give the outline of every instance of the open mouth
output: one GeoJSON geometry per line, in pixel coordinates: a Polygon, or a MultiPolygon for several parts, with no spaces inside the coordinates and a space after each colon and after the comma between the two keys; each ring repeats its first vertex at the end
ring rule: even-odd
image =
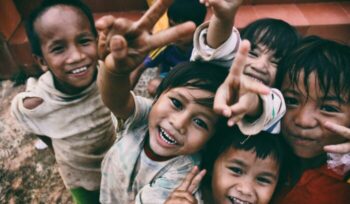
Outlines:
{"type": "Polygon", "coordinates": [[[244,73],[244,75],[248,76],[250,78],[255,81],[257,81],[264,84],[268,84],[267,80],[263,78],[259,75],[257,74],[251,73],[247,72],[249,73],[244,73]]]}
{"type": "Polygon", "coordinates": [[[86,72],[88,68],[86,67],[88,66],[83,66],[85,67],[78,68],[71,71],[69,73],[77,75],[81,74],[86,72]]]}
{"type": "Polygon", "coordinates": [[[232,204],[252,204],[250,202],[241,200],[237,198],[232,196],[228,196],[228,197],[232,204]]]}
{"type": "Polygon", "coordinates": [[[178,142],[163,129],[159,127],[160,138],[165,142],[168,144],[172,145],[176,145],[177,143],[178,142]]]}

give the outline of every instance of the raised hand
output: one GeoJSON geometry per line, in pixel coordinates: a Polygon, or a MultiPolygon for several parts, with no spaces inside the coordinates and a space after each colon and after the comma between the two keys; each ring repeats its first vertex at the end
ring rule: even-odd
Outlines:
{"type": "Polygon", "coordinates": [[[204,4],[213,11],[213,14],[218,18],[222,20],[231,21],[232,21],[239,6],[242,4],[243,0],[200,0],[200,2],[204,4]]]}
{"type": "Polygon", "coordinates": [[[344,126],[329,122],[326,122],[324,125],[328,130],[337,134],[347,139],[348,139],[345,143],[334,145],[328,145],[324,147],[324,150],[327,152],[334,153],[338,153],[343,154],[350,153],[350,128],[344,126]]]}
{"type": "Polygon", "coordinates": [[[195,204],[199,202],[196,199],[193,195],[193,191],[198,187],[201,181],[206,173],[206,170],[199,171],[199,169],[196,165],[186,177],[180,186],[171,193],[165,204],[195,204]]]}
{"type": "Polygon", "coordinates": [[[119,18],[117,19],[112,16],[107,16],[103,17],[96,22],[96,27],[99,32],[99,43],[98,48],[100,57],[105,61],[105,68],[114,73],[123,74],[129,73],[138,66],[149,51],[155,48],[163,46],[184,37],[188,37],[188,35],[192,35],[195,29],[194,23],[189,22],[175,26],[153,35],[151,33],[153,26],[171,4],[173,0],[159,0],[152,5],[152,7],[137,21],[133,21],[123,18],[119,18]]]}
{"type": "Polygon", "coordinates": [[[250,47],[249,41],[245,40],[241,42],[241,44],[234,61],[231,67],[228,75],[223,83],[217,91],[214,102],[214,110],[218,113],[224,116],[229,118],[228,125],[231,126],[236,123],[246,115],[250,116],[254,116],[255,113],[259,111],[260,100],[258,94],[266,94],[270,93],[270,89],[265,85],[243,74],[243,72],[250,47]]]}

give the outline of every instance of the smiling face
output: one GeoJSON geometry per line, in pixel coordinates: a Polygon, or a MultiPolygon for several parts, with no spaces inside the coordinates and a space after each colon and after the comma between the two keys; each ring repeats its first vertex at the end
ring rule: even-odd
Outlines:
{"type": "Polygon", "coordinates": [[[244,74],[253,78],[260,81],[266,85],[271,86],[274,84],[276,76],[277,70],[277,65],[278,61],[275,57],[274,54],[275,55],[274,51],[269,50],[267,47],[260,44],[257,44],[257,46],[249,52],[248,57],[246,61],[246,66],[243,72],[244,74]]]}
{"type": "Polygon", "coordinates": [[[324,145],[341,143],[346,141],[345,139],[330,131],[324,127],[324,123],[327,121],[342,125],[346,127],[350,127],[350,104],[345,102],[347,100],[339,101],[332,90],[325,97],[322,89],[321,91],[314,71],[309,76],[308,81],[309,85],[308,90],[308,94],[303,82],[304,74],[303,72],[299,76],[298,85],[292,86],[289,77],[285,79],[281,89],[285,99],[287,110],[282,122],[282,131],[283,135],[294,151],[297,156],[304,158],[312,158],[325,152],[323,150],[324,145]]]}
{"type": "Polygon", "coordinates": [[[230,148],[218,157],[214,164],[212,179],[212,192],[213,198],[216,204],[266,204],[270,201],[278,181],[279,170],[279,166],[276,161],[272,156],[268,156],[264,159],[257,158],[256,153],[252,151],[238,150],[230,148]]]}
{"type": "Polygon", "coordinates": [[[209,98],[215,96],[211,92],[194,88],[186,87],[176,87],[164,92],[160,96],[153,105],[149,117],[149,142],[151,150],[158,156],[163,157],[172,157],[180,155],[186,155],[198,152],[212,136],[215,131],[215,125],[218,119],[212,108],[199,104],[197,100],[200,99],[209,98]]]}
{"type": "Polygon", "coordinates": [[[81,91],[92,83],[97,70],[96,71],[97,55],[97,45],[95,37],[92,32],[88,19],[82,12],[73,7],[61,5],[57,5],[48,9],[34,22],[35,29],[39,36],[43,57],[36,56],[37,60],[45,71],[49,69],[55,77],[55,87],[65,93],[75,93],[81,91]]]}

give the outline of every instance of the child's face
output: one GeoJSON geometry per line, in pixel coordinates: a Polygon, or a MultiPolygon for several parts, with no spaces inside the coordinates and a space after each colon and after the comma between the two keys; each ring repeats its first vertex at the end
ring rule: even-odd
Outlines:
{"type": "Polygon", "coordinates": [[[297,156],[304,158],[312,158],[323,153],[323,148],[325,145],[342,143],[345,139],[328,130],[324,127],[324,123],[327,121],[336,123],[350,128],[350,104],[346,102],[348,100],[339,101],[332,90],[326,97],[322,91],[321,92],[315,73],[311,73],[308,78],[309,86],[309,95],[307,98],[307,93],[302,79],[304,78],[304,73],[301,73],[299,77],[299,83],[293,87],[287,76],[285,79],[281,89],[285,99],[287,110],[282,122],[282,132],[286,140],[290,144],[297,156]]]}
{"type": "Polygon", "coordinates": [[[237,150],[233,148],[229,148],[228,150],[219,156],[214,165],[212,179],[212,192],[213,198],[216,204],[242,204],[240,203],[249,204],[264,204],[269,203],[278,181],[279,171],[279,166],[275,159],[269,156],[264,159],[257,158],[255,152],[242,150],[237,150]]]}
{"type": "Polygon", "coordinates": [[[260,81],[266,85],[271,86],[274,84],[276,76],[277,70],[277,65],[278,61],[275,57],[274,55],[274,51],[269,50],[266,46],[259,44],[257,44],[256,48],[253,49],[249,52],[248,57],[246,62],[246,66],[243,72],[243,73],[260,81]]]}
{"type": "Polygon", "coordinates": [[[35,23],[35,28],[39,36],[41,44],[41,48],[43,55],[38,61],[45,70],[49,69],[55,77],[59,87],[58,88],[64,90],[81,89],[86,87],[92,83],[96,71],[97,55],[97,47],[96,40],[92,32],[88,19],[83,14],[83,13],[72,7],[59,5],[51,8],[44,13],[35,23]]]}
{"type": "Polygon", "coordinates": [[[213,109],[199,104],[195,101],[196,99],[212,97],[215,95],[208,91],[186,87],[176,87],[164,92],[160,96],[154,104],[149,115],[149,124],[150,146],[153,152],[159,156],[166,157],[171,157],[181,155],[188,155],[199,151],[215,132],[215,125],[219,117],[214,113],[213,109]]]}

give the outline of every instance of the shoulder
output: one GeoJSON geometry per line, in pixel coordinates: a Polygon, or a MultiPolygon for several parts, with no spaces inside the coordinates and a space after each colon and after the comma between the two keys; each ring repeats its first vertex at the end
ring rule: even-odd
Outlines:
{"type": "Polygon", "coordinates": [[[37,107],[43,103],[43,99],[39,97],[28,97],[23,99],[23,104],[24,108],[29,109],[33,109],[37,107]]]}

